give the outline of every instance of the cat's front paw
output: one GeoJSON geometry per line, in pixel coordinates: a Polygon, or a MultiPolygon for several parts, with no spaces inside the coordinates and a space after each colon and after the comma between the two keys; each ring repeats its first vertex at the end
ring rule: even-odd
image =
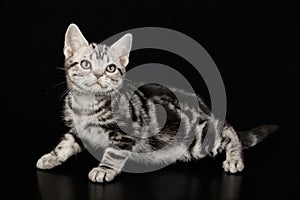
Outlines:
{"type": "Polygon", "coordinates": [[[38,167],[36,168],[43,169],[50,169],[55,167],[61,164],[62,164],[63,161],[64,160],[59,157],[58,157],[51,153],[50,153],[43,155],[37,162],[36,166],[38,167]]]}
{"type": "Polygon", "coordinates": [[[238,172],[242,171],[244,168],[244,164],[242,159],[240,158],[228,158],[230,159],[226,159],[223,163],[223,167],[225,172],[235,173],[238,172]]]}
{"type": "Polygon", "coordinates": [[[93,182],[97,182],[101,183],[106,181],[107,182],[112,181],[117,174],[117,172],[113,169],[108,168],[99,166],[101,167],[99,167],[93,168],[89,173],[88,175],[89,179],[93,182]]]}

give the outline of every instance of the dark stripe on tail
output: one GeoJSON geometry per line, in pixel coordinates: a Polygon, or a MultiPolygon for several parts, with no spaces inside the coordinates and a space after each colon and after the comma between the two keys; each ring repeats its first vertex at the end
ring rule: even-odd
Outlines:
{"type": "Polygon", "coordinates": [[[279,127],[280,126],[274,125],[260,125],[262,126],[258,126],[252,129],[251,130],[238,132],[238,135],[240,139],[244,149],[254,146],[263,140],[271,134],[271,133],[276,131],[279,127]]]}

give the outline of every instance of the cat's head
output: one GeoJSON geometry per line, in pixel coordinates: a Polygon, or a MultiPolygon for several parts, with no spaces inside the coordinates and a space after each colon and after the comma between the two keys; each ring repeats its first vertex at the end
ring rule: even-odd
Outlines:
{"type": "Polygon", "coordinates": [[[68,84],[69,88],[80,93],[105,94],[113,92],[121,86],[126,72],[125,68],[129,61],[129,54],[131,49],[132,39],[132,34],[127,34],[110,46],[110,47],[103,44],[88,43],[78,28],[75,24],[71,24],[68,28],[65,37],[64,56],[65,54],[65,65],[68,84]]]}

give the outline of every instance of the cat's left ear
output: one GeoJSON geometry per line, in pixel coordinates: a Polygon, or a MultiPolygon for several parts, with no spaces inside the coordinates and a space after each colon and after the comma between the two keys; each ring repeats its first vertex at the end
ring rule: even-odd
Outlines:
{"type": "Polygon", "coordinates": [[[132,42],[132,34],[127,34],[125,35],[112,45],[111,44],[110,50],[113,52],[114,56],[115,57],[119,59],[121,64],[125,67],[126,67],[129,62],[129,54],[131,50],[132,42]]]}

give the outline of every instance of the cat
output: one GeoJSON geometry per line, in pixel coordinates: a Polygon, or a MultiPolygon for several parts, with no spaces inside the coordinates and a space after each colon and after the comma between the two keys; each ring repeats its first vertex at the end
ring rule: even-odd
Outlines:
{"type": "MultiPolygon", "coordinates": [[[[215,156],[219,152],[225,151],[226,159],[223,163],[224,172],[235,173],[244,170],[243,155],[243,149],[254,146],[278,128],[276,125],[262,125],[245,132],[236,132],[231,125],[216,118],[198,96],[198,107],[186,104],[182,110],[178,101],[170,89],[158,84],[148,84],[137,89],[131,94],[124,92],[120,92],[126,83],[125,75],[132,43],[132,34],[127,34],[110,46],[93,43],[89,44],[75,24],[70,24],[66,32],[64,49],[66,77],[69,92],[65,98],[64,118],[69,130],[58,144],[51,152],[44,155],[37,161],[37,169],[50,169],[63,163],[70,157],[82,151],[85,147],[84,143],[94,148],[104,148],[104,153],[100,164],[89,172],[88,177],[93,182],[108,182],[113,180],[121,171],[128,159],[154,164],[159,163],[172,162],[176,160],[188,161],[202,158],[207,155],[215,156]],[[167,117],[165,125],[162,129],[159,129],[155,104],[161,104],[167,112],[167,117]],[[214,134],[211,149],[204,139],[207,134],[214,134]],[[181,120],[181,116],[185,116],[183,127],[183,133],[177,134],[179,124],[181,120]],[[126,124],[131,128],[132,132],[125,132],[119,125],[126,124]],[[211,123],[212,130],[208,131],[211,123]],[[126,120],[130,120],[129,126],[126,120]]],[[[179,90],[182,95],[193,95],[179,90]]]]}

